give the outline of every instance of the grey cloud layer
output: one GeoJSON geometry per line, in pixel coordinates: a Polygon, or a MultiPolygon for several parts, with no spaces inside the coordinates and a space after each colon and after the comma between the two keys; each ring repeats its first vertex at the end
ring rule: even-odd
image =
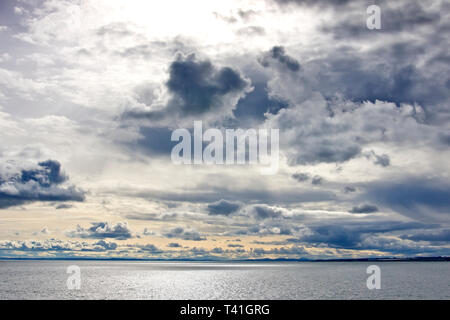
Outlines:
{"type": "Polygon", "coordinates": [[[128,239],[133,237],[133,233],[129,228],[127,222],[120,222],[113,224],[106,222],[100,222],[96,223],[92,223],[92,226],[88,228],[84,228],[78,225],[75,230],[71,230],[66,232],[67,236],[75,238],[113,238],[119,240],[123,240],[128,239]]]}
{"type": "Polygon", "coordinates": [[[165,237],[170,238],[176,238],[186,240],[200,241],[205,240],[207,239],[198,232],[194,230],[187,230],[183,228],[179,227],[171,229],[163,234],[165,237]]]}
{"type": "Polygon", "coordinates": [[[56,239],[47,239],[49,240],[37,241],[39,240],[23,241],[0,241],[0,251],[12,251],[10,250],[37,252],[53,251],[72,252],[102,252],[111,250],[115,250],[117,248],[117,244],[113,242],[109,242],[102,240],[93,243],[70,241],[64,241],[56,239]]]}
{"type": "Polygon", "coordinates": [[[222,199],[218,201],[210,204],[209,203],[207,207],[209,214],[214,215],[229,215],[235,212],[241,207],[241,203],[231,202],[222,199]]]}
{"type": "Polygon", "coordinates": [[[16,162],[9,162],[3,166],[4,172],[0,172],[0,207],[6,208],[9,207],[35,201],[82,201],[86,198],[84,192],[72,185],[66,186],[61,185],[69,179],[61,170],[61,166],[59,162],[51,160],[47,160],[39,163],[29,168],[20,168],[16,162]]]}
{"type": "Polygon", "coordinates": [[[259,62],[265,67],[267,67],[270,65],[270,61],[271,59],[277,61],[291,71],[296,72],[300,70],[300,66],[299,62],[290,56],[286,54],[285,49],[284,47],[280,46],[274,46],[270,51],[261,58],[259,62]]]}

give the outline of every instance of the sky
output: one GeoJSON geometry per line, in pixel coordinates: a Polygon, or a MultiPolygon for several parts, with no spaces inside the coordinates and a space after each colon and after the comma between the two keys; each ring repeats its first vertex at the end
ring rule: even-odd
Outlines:
{"type": "Polygon", "coordinates": [[[1,0],[0,5],[0,258],[132,258],[157,259],[324,259],[450,255],[450,2],[437,0],[411,1],[283,0],[231,1],[43,0],[1,0]],[[280,129],[279,172],[261,176],[259,165],[175,165],[171,160],[171,132],[178,128],[192,129],[195,121],[202,121],[204,129],[280,129]],[[377,4],[381,11],[381,29],[367,29],[368,5],[377,4]]]}

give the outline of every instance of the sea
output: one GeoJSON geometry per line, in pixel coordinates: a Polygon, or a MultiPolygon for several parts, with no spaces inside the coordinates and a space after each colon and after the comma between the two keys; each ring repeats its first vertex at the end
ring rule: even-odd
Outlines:
{"type": "Polygon", "coordinates": [[[269,300],[294,299],[368,299],[450,299],[450,262],[389,261],[363,262],[193,262],[105,261],[54,260],[50,261],[9,260],[0,262],[0,300],[15,299],[155,299],[162,300],[181,299],[199,300],[220,299],[234,300],[239,299],[269,300]],[[379,289],[375,288],[369,289],[367,283],[371,264],[379,267],[379,289]]]}

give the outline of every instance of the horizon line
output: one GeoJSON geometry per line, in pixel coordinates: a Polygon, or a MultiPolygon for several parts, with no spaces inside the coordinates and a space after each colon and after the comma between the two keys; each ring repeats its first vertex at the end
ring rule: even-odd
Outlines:
{"type": "Polygon", "coordinates": [[[31,261],[107,261],[141,261],[152,262],[150,261],[159,262],[353,262],[376,261],[390,261],[394,262],[411,261],[450,261],[450,256],[435,256],[427,257],[416,256],[412,257],[385,257],[363,258],[353,258],[319,259],[311,259],[301,258],[297,259],[281,258],[273,259],[269,258],[255,259],[156,259],[134,258],[97,258],[87,257],[43,258],[15,257],[0,257],[0,261],[22,260],[31,261]]]}

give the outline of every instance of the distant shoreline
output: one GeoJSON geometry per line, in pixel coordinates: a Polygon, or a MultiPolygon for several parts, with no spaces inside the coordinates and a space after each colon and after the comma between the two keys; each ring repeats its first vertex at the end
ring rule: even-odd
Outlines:
{"type": "Polygon", "coordinates": [[[0,262],[5,261],[125,261],[148,262],[220,262],[225,263],[248,262],[445,262],[450,261],[450,257],[443,257],[440,256],[436,257],[422,257],[400,258],[370,258],[348,259],[319,259],[315,260],[303,259],[256,259],[234,260],[208,259],[143,259],[135,258],[137,259],[129,258],[20,258],[0,257],[0,262]]]}

